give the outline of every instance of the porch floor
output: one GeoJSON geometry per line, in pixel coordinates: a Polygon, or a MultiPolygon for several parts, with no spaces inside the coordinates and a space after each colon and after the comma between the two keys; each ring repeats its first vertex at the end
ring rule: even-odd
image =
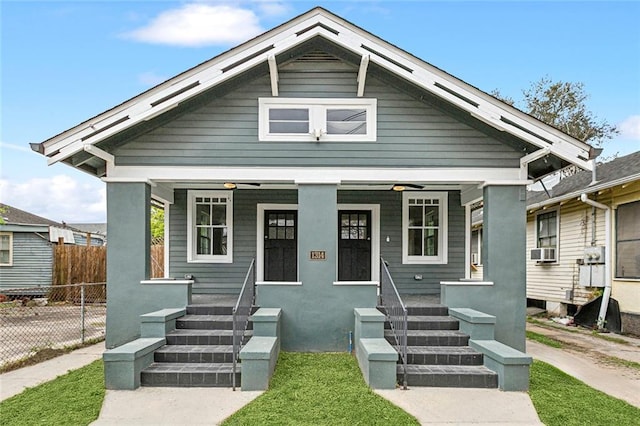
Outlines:
{"type": "MultiPolygon", "coordinates": [[[[192,297],[192,304],[198,304],[220,306],[234,306],[238,296],[233,294],[194,294],[192,297]]],[[[420,295],[412,294],[410,295],[400,295],[403,301],[407,307],[425,306],[437,304],[440,304],[440,295],[436,294],[426,295],[420,295]]]]}

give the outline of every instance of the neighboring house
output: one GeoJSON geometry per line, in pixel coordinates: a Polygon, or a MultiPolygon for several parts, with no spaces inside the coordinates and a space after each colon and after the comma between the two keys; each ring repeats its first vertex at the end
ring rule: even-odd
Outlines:
{"type": "Polygon", "coordinates": [[[590,171],[592,148],[545,124],[321,8],[316,8],[33,147],[52,162],[64,162],[107,182],[108,263],[108,306],[106,347],[112,348],[139,337],[139,315],[167,307],[185,307],[184,293],[237,294],[254,258],[258,305],[282,308],[282,347],[289,351],[345,351],[354,322],[353,308],[376,307],[382,257],[386,262],[401,295],[440,295],[442,281],[456,283],[470,276],[470,208],[481,200],[484,204],[483,283],[466,282],[465,305],[497,316],[496,339],[522,351],[525,345],[526,187],[532,180],[571,164],[590,171]],[[164,204],[168,261],[165,280],[149,280],[150,206],[153,200],[164,204]]]}
{"type": "Polygon", "coordinates": [[[69,223],[66,225],[80,232],[76,234],[76,243],[79,245],[86,245],[87,235],[89,234],[92,246],[101,245],[106,245],[107,238],[106,235],[107,227],[106,223],[69,223]]]}
{"type": "Polygon", "coordinates": [[[588,301],[610,281],[612,297],[618,301],[621,312],[623,331],[640,335],[640,152],[636,152],[597,166],[595,177],[589,172],[581,172],[563,179],[547,192],[529,192],[527,203],[527,253],[534,251],[534,256],[541,256],[541,260],[532,260],[529,254],[527,262],[527,298],[545,302],[548,310],[553,313],[563,315],[588,301]],[[602,205],[597,207],[585,203],[579,198],[583,195],[602,205]],[[598,254],[601,257],[591,260],[584,254],[598,254]]]}
{"type": "MultiPolygon", "coordinates": [[[[4,223],[0,224],[0,289],[48,286],[52,285],[53,263],[53,247],[61,239],[67,244],[86,244],[86,235],[66,225],[30,213],[5,204],[0,204],[0,208],[4,223]]],[[[96,241],[94,245],[103,245],[96,241]]]]}

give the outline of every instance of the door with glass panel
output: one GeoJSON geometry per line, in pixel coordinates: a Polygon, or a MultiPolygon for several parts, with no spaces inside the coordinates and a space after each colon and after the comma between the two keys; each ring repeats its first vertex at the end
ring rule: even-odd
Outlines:
{"type": "Polygon", "coordinates": [[[341,210],[338,214],[338,281],[371,281],[371,212],[360,210],[341,210]]]}
{"type": "Polygon", "coordinates": [[[297,281],[297,211],[293,210],[265,210],[264,237],[264,277],[265,281],[279,281],[290,282],[297,281]]]}

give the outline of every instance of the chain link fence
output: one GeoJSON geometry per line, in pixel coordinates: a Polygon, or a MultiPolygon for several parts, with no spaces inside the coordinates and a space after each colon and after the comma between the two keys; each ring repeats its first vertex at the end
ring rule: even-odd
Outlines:
{"type": "Polygon", "coordinates": [[[32,357],[45,350],[58,349],[104,340],[106,325],[106,283],[83,283],[81,284],[45,286],[35,288],[5,289],[0,290],[0,370],[11,364],[32,357]]]}

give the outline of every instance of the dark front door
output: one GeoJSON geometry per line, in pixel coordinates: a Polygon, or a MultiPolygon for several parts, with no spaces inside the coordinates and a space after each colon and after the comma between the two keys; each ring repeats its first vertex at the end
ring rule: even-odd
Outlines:
{"type": "Polygon", "coordinates": [[[338,281],[371,281],[371,211],[349,210],[339,211],[338,226],[338,233],[339,237],[338,248],[338,281]]]}
{"type": "Polygon", "coordinates": [[[264,246],[264,277],[265,281],[297,281],[297,211],[291,210],[269,210],[265,212],[264,237],[265,241],[264,246]]]}

